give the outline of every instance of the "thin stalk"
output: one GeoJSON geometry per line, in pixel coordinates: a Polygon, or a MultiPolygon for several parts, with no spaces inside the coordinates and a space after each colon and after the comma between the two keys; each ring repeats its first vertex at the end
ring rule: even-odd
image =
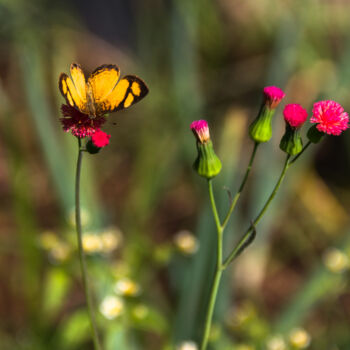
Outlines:
{"type": "Polygon", "coordinates": [[[232,213],[241,194],[247,181],[248,177],[252,167],[253,161],[254,161],[257,149],[260,144],[261,143],[255,142],[254,146],[246,172],[238,190],[234,198],[233,199],[227,214],[223,222],[222,226],[223,230],[227,225],[232,213]]]}
{"type": "Polygon", "coordinates": [[[100,350],[102,349],[99,341],[97,328],[95,318],[93,307],[92,297],[88,282],[87,274],[87,270],[82,241],[82,228],[81,224],[80,201],[80,183],[82,160],[84,151],[81,146],[81,140],[82,139],[78,138],[78,142],[79,150],[77,163],[75,185],[75,210],[76,228],[78,243],[78,250],[82,276],[83,284],[85,295],[87,301],[88,311],[89,316],[92,330],[92,334],[94,345],[95,350],[100,350]]]}
{"type": "Polygon", "coordinates": [[[206,315],[205,325],[200,348],[201,350],[205,350],[207,347],[211,326],[214,309],[218,291],[223,271],[222,266],[222,235],[223,229],[221,225],[216,206],[212,185],[212,181],[210,178],[208,181],[208,185],[210,200],[215,221],[217,229],[217,259],[215,273],[213,283],[211,289],[209,302],[206,315]]]}
{"type": "Polygon", "coordinates": [[[290,165],[289,158],[290,160],[290,155],[287,155],[282,171],[278,180],[273,190],[260,212],[250,226],[236,246],[229,255],[223,263],[223,267],[225,270],[228,266],[235,258],[249,239],[254,228],[263,216],[274,198],[286,174],[286,172],[290,165]]]}
{"type": "Polygon", "coordinates": [[[293,164],[303,153],[311,144],[311,141],[308,141],[308,142],[303,148],[301,152],[297,155],[290,161],[289,165],[293,164]]]}

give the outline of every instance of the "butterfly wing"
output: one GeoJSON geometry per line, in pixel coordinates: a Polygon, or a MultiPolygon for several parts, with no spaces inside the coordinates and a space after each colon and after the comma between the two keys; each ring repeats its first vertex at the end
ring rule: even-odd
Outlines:
{"type": "Polygon", "coordinates": [[[149,90],[147,86],[143,80],[136,76],[130,75],[124,77],[118,82],[110,93],[101,103],[98,107],[101,111],[99,112],[103,113],[112,112],[127,108],[134,104],[146,96],[149,90]]]}
{"type": "Polygon", "coordinates": [[[89,114],[89,110],[87,104],[87,89],[85,77],[83,72],[81,68],[78,64],[74,63],[70,66],[71,79],[66,73],[61,73],[59,80],[59,88],[61,93],[65,98],[67,103],[71,106],[76,108],[82,112],[82,113],[89,114]]]}
{"type": "Polygon", "coordinates": [[[91,89],[95,106],[96,107],[102,103],[112,91],[118,81],[120,76],[120,72],[119,68],[115,65],[109,65],[105,64],[95,69],[90,76],[88,80],[88,84],[91,89]]]}

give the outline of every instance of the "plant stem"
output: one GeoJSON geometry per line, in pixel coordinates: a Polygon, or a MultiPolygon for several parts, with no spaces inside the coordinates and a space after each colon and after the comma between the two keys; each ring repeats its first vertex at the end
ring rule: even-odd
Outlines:
{"type": "Polygon", "coordinates": [[[252,167],[253,161],[254,161],[257,149],[260,144],[261,143],[255,142],[254,146],[246,172],[238,190],[234,198],[233,199],[228,212],[223,222],[222,226],[223,230],[227,225],[232,213],[241,194],[247,181],[248,177],[252,167]]]}
{"type": "Polygon", "coordinates": [[[297,155],[290,161],[289,166],[295,162],[303,153],[311,144],[311,141],[308,141],[308,142],[303,148],[301,152],[297,155]]]}
{"type": "Polygon", "coordinates": [[[215,273],[213,283],[211,289],[209,302],[207,310],[204,330],[200,349],[205,350],[207,347],[211,326],[214,309],[217,295],[223,270],[222,267],[222,237],[223,229],[221,225],[217,210],[213,192],[212,184],[212,180],[210,178],[208,181],[208,186],[210,199],[213,213],[217,229],[217,259],[215,273]]]}
{"type": "Polygon", "coordinates": [[[290,155],[287,155],[282,171],[278,180],[273,190],[260,212],[250,226],[236,246],[232,251],[223,264],[223,268],[226,269],[229,264],[236,258],[241,250],[242,246],[244,246],[249,238],[254,228],[263,216],[274,198],[286,174],[286,172],[290,165],[289,158],[290,160],[290,155]]]}
{"type": "Polygon", "coordinates": [[[92,298],[88,283],[86,262],[83,249],[82,238],[81,216],[80,211],[80,180],[82,161],[84,151],[81,146],[81,140],[82,139],[78,138],[78,142],[79,150],[77,163],[75,185],[75,210],[76,228],[78,243],[78,250],[84,289],[85,295],[87,301],[88,311],[89,316],[92,330],[92,334],[94,345],[95,350],[100,350],[102,349],[99,341],[93,306],[92,298]]]}

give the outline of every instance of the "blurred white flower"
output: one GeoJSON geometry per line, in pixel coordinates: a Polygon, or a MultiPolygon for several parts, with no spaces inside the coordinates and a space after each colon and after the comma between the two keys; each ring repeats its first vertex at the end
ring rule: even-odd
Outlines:
{"type": "Polygon", "coordinates": [[[103,247],[103,243],[99,235],[98,235],[94,233],[84,233],[82,237],[83,250],[87,253],[99,253],[102,251],[103,247]]]}
{"type": "Polygon", "coordinates": [[[109,253],[119,247],[122,241],[122,236],[121,232],[118,228],[114,227],[112,227],[105,230],[100,233],[100,237],[102,244],[102,252],[105,253],[109,253]]]}
{"type": "Polygon", "coordinates": [[[69,257],[72,250],[70,246],[66,243],[61,241],[59,241],[55,246],[50,249],[49,253],[52,258],[57,261],[61,262],[65,261],[69,257]]]}
{"type": "Polygon", "coordinates": [[[196,253],[199,247],[199,244],[197,239],[191,232],[186,230],[182,230],[177,233],[174,237],[174,241],[175,245],[179,251],[186,255],[190,255],[196,253]]]}
{"type": "Polygon", "coordinates": [[[296,347],[298,349],[302,349],[306,348],[310,345],[311,341],[311,337],[307,331],[305,329],[301,328],[295,328],[290,332],[289,336],[289,340],[292,346],[296,347]]]}
{"type": "Polygon", "coordinates": [[[341,250],[334,248],[330,248],[328,249],[327,249],[323,256],[323,261],[327,269],[332,272],[336,273],[340,273],[344,271],[349,268],[350,265],[348,256],[343,252],[341,250]]]}
{"type": "Polygon", "coordinates": [[[198,350],[198,348],[196,344],[197,343],[195,343],[191,341],[185,341],[181,343],[177,346],[176,350],[198,350]]]}
{"type": "Polygon", "coordinates": [[[136,296],[140,294],[141,290],[140,286],[137,283],[130,279],[125,277],[120,279],[116,282],[114,286],[114,290],[117,295],[128,296],[136,296]]]}
{"type": "Polygon", "coordinates": [[[283,338],[282,336],[278,335],[269,339],[267,343],[267,350],[286,350],[287,348],[286,343],[283,338]]]}
{"type": "Polygon", "coordinates": [[[124,309],[124,304],[121,298],[116,296],[109,295],[104,298],[100,305],[99,309],[103,316],[110,320],[111,320],[121,315],[124,309]]]}

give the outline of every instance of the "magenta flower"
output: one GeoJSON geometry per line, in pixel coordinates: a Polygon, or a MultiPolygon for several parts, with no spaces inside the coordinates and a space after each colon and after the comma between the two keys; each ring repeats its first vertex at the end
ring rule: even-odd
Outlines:
{"type": "Polygon", "coordinates": [[[210,140],[210,137],[208,123],[204,120],[199,120],[191,123],[190,127],[192,131],[196,137],[198,142],[202,143],[202,144],[210,140]]]}
{"type": "Polygon", "coordinates": [[[289,104],[287,105],[286,105],[283,111],[284,119],[291,127],[295,128],[299,128],[304,124],[307,119],[308,115],[307,111],[300,105],[298,104],[289,104]]]}
{"type": "Polygon", "coordinates": [[[105,123],[106,119],[103,117],[90,118],[88,115],[82,113],[73,107],[68,105],[62,104],[61,109],[63,116],[60,120],[62,124],[64,132],[71,132],[75,136],[79,138],[83,138],[91,136],[105,123]]]}
{"type": "Polygon", "coordinates": [[[281,101],[285,96],[285,93],[280,88],[273,86],[268,86],[264,88],[263,91],[265,98],[265,104],[271,109],[275,109],[281,101]]]}
{"type": "Polygon", "coordinates": [[[342,106],[338,103],[334,101],[330,100],[320,101],[314,104],[313,109],[312,116],[310,120],[311,123],[317,123],[316,128],[321,132],[332,135],[340,135],[344,130],[348,129],[349,125],[349,118],[348,113],[345,112],[342,106]]]}
{"type": "Polygon", "coordinates": [[[101,130],[96,130],[94,134],[92,135],[91,140],[94,145],[99,148],[101,148],[106,146],[109,144],[109,140],[111,136],[111,135],[108,134],[101,130]]]}

